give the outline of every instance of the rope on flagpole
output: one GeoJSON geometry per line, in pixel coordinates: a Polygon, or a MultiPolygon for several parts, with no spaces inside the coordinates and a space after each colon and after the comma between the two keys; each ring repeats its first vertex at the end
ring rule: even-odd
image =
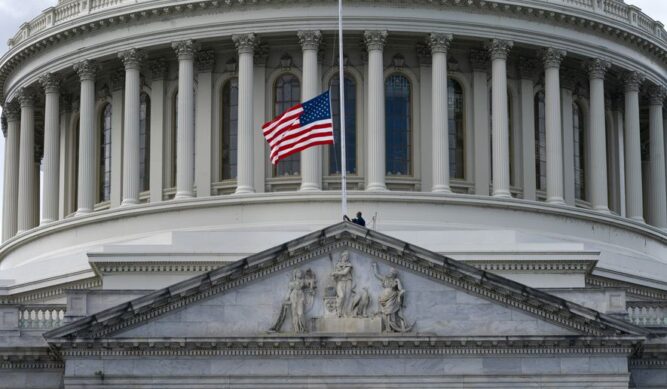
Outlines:
{"type": "Polygon", "coordinates": [[[341,208],[343,217],[347,216],[347,194],[346,171],[347,170],[346,151],[345,122],[345,104],[344,81],[343,41],[343,25],[342,20],[343,4],[343,0],[338,0],[338,22],[339,60],[339,92],[340,114],[340,123],[341,155],[341,208]]]}

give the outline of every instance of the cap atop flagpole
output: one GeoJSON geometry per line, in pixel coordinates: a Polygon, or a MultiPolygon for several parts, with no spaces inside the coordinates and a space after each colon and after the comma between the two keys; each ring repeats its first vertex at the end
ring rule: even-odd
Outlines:
{"type": "Polygon", "coordinates": [[[346,149],[345,126],[345,102],[344,79],[343,45],[343,26],[342,22],[343,0],[339,0],[338,3],[339,51],[339,89],[340,119],[340,135],[341,157],[341,200],[342,214],[343,216],[347,215],[347,206],[346,163],[346,149]]]}

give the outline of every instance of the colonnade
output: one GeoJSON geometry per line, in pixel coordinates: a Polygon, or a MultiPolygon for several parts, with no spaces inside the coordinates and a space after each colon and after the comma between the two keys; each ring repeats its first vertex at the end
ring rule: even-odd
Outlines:
{"type": "MultiPolygon", "coordinates": [[[[35,98],[27,88],[3,108],[7,119],[3,208],[3,241],[36,227],[34,196],[37,186],[35,174],[35,98]]],[[[506,40],[495,39],[487,43],[487,52],[472,52],[473,84],[482,91],[486,82],[485,63],[491,62],[492,144],[492,196],[499,198],[511,198],[507,78],[507,61],[514,43],[506,40]]],[[[572,88],[561,84],[561,63],[567,55],[566,51],[556,48],[546,48],[540,51],[544,74],[546,130],[547,203],[564,206],[568,202],[563,183],[573,175],[564,168],[564,161],[571,159],[564,150],[563,141],[569,134],[566,111],[571,110],[572,88]]],[[[364,31],[363,36],[368,56],[367,65],[366,190],[372,192],[386,191],[385,142],[384,48],[388,31],[364,31]]],[[[195,41],[187,40],[172,43],[178,62],[178,78],[176,172],[176,200],[192,198],[195,194],[195,64],[199,47],[195,41]]],[[[432,163],[432,193],[451,193],[449,172],[447,58],[452,35],[433,32],[425,37],[432,57],[431,116],[432,163]]],[[[139,204],[140,182],[140,119],[141,67],[147,56],[142,49],[131,48],[118,54],[124,66],[124,89],[122,207],[139,204]]],[[[261,39],[256,34],[251,33],[231,36],[238,53],[238,165],[236,194],[255,193],[254,165],[257,161],[254,151],[254,115],[262,114],[253,109],[254,53],[261,39]]],[[[98,66],[94,60],[85,60],[73,65],[80,82],[80,113],[76,215],[90,214],[94,210],[96,185],[95,102],[95,83],[98,66]]],[[[591,207],[598,212],[608,214],[605,108],[605,75],[611,64],[603,59],[593,58],[586,62],[590,86],[590,114],[591,207]]],[[[643,223],[642,166],[640,144],[639,90],[644,78],[638,72],[626,72],[625,77],[625,113],[624,126],[626,216],[643,223]]],[[[43,169],[44,173],[44,199],[41,225],[58,220],[59,188],[60,75],[48,73],[40,77],[39,83],[44,91],[45,128],[43,169]]],[[[664,86],[653,84],[650,88],[651,190],[649,200],[651,225],[667,230],[667,196],[665,182],[664,130],[662,112],[665,90],[664,86]]],[[[322,38],[321,31],[298,31],[297,36],[302,48],[302,101],[314,97],[321,89],[318,73],[318,52],[322,38]]],[[[322,153],[319,147],[302,152],[300,192],[322,191],[322,153]]],[[[534,199],[535,188],[530,188],[530,169],[526,169],[524,198],[534,199]]],[[[534,130],[529,111],[522,116],[524,131],[534,130]]],[[[532,92],[533,82],[521,75],[521,91],[532,92]]],[[[484,128],[476,119],[474,133],[476,138],[483,133],[484,128]]],[[[486,111],[485,106],[474,106],[475,117],[486,111]]],[[[163,179],[151,177],[151,191],[163,179]]],[[[482,194],[486,190],[475,187],[476,193],[482,194]]],[[[159,94],[164,90],[154,83],[159,94]]],[[[164,69],[156,73],[164,78],[164,69]]],[[[529,150],[525,150],[524,157],[531,155],[529,150]]],[[[527,100],[521,105],[532,106],[527,100]]],[[[475,181],[484,182],[478,175],[475,181]]],[[[483,174],[476,167],[475,174],[483,174]]]]}

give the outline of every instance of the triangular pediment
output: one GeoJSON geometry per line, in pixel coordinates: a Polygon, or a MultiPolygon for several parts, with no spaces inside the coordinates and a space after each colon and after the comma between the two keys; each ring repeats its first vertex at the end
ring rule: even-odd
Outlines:
{"type": "Polygon", "coordinates": [[[92,339],[185,338],[252,338],[294,335],[331,336],[389,335],[421,337],[566,336],[631,336],[644,334],[644,330],[620,320],[464,264],[377,232],[348,223],[340,223],[129,302],[74,322],[44,335],[51,342],[92,339]]]}

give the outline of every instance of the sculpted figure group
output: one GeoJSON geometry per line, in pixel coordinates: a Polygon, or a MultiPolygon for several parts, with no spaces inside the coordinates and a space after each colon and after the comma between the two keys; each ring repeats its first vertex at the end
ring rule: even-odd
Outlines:
{"type": "MultiPolygon", "coordinates": [[[[379,272],[377,262],[371,265],[372,274],[380,281],[382,289],[377,299],[378,311],[370,314],[371,298],[368,287],[364,286],[358,290],[354,282],[354,267],[350,260],[350,254],[345,250],[333,267],[329,276],[330,284],[324,291],[324,306],[327,311],[339,318],[360,319],[379,316],[382,320],[382,331],[402,333],[411,331],[414,324],[408,323],[403,313],[406,292],[400,280],[398,270],[391,268],[388,274],[383,275],[379,272]]],[[[289,291],[275,323],[271,328],[269,332],[280,332],[287,315],[291,315],[292,333],[304,333],[309,331],[306,315],[312,306],[316,292],[317,285],[315,273],[310,269],[304,272],[298,269],[293,271],[288,287],[289,291]]]]}

